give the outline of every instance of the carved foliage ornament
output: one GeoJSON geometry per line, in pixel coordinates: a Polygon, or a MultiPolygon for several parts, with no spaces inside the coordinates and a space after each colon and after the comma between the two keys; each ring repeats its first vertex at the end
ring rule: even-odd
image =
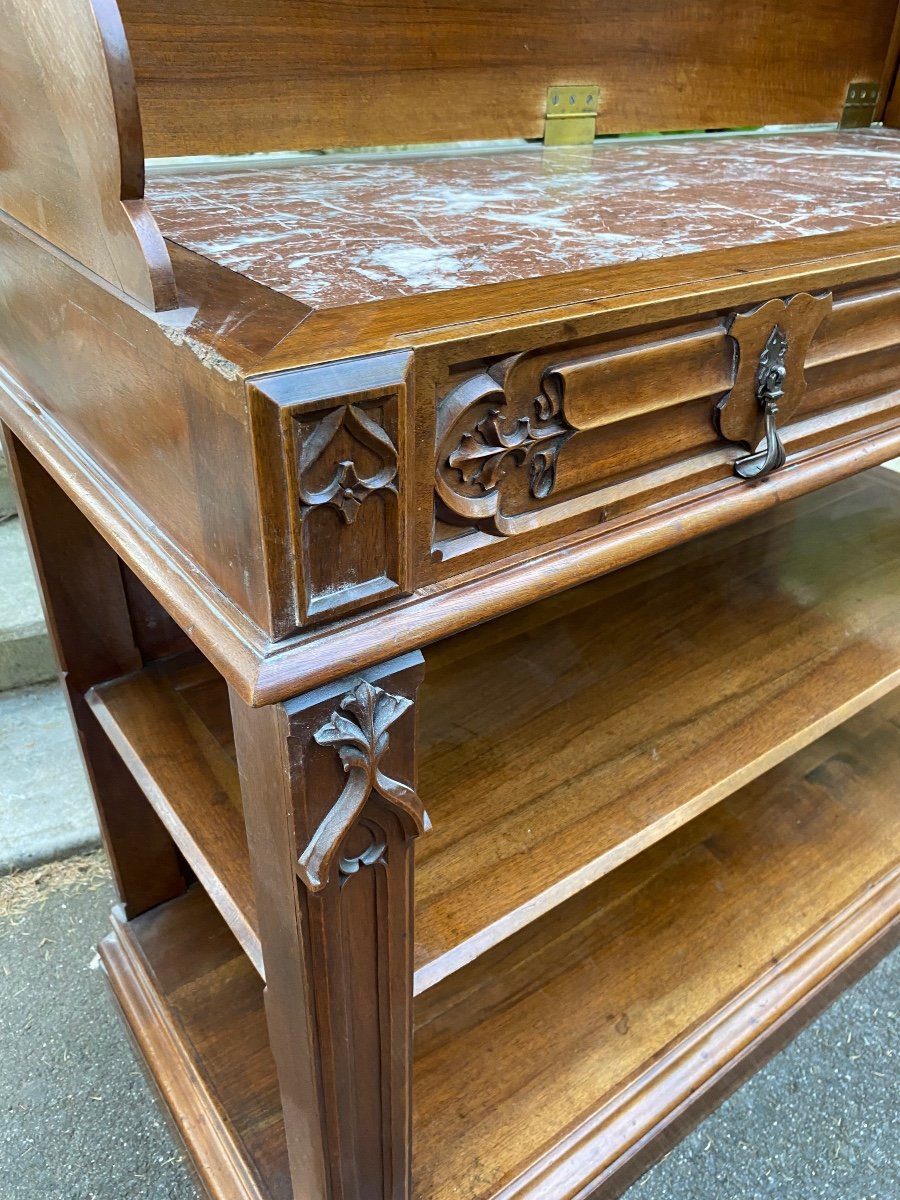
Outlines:
{"type": "MultiPolygon", "coordinates": [[[[562,414],[561,397],[553,374],[545,373],[540,391],[521,398],[514,387],[506,386],[488,372],[465,381],[443,399],[440,410],[436,478],[436,489],[448,512],[456,517],[494,533],[507,533],[500,511],[505,485],[516,471],[526,469],[529,495],[539,502],[549,497],[555,488],[558,453],[574,431],[562,414]]],[[[511,373],[501,366],[498,371],[501,376],[511,373]]]]}
{"type": "Polygon", "coordinates": [[[355,521],[362,504],[372,493],[383,490],[397,492],[398,451],[384,430],[360,406],[348,404],[335,409],[321,418],[303,438],[299,457],[298,488],[302,511],[324,505],[334,506],[348,526],[355,521]],[[353,459],[337,460],[330,481],[320,488],[311,487],[309,480],[314,468],[322,461],[342,429],[380,460],[380,467],[372,474],[362,477],[353,459]]]}
{"type": "Polygon", "coordinates": [[[549,396],[542,394],[534,399],[535,415],[505,418],[498,408],[492,408],[475,426],[474,431],[462,433],[458,447],[448,456],[448,465],[458,472],[465,483],[475,484],[486,494],[497,490],[511,465],[528,465],[530,474],[530,493],[536,499],[545,499],[554,488],[556,462],[559,451],[568,431],[559,419],[558,407],[549,396]]]}
{"type": "MultiPolygon", "coordinates": [[[[430,821],[416,792],[406,784],[383,773],[380,764],[389,746],[389,729],[411,705],[411,700],[393,695],[366,681],[360,681],[341,701],[339,708],[313,736],[318,745],[335,747],[347,777],[339,797],[322,821],[299,860],[299,873],[312,892],[321,891],[328,883],[334,859],[348,834],[357,822],[370,796],[374,792],[405,816],[420,834],[430,829],[430,821]]],[[[384,854],[384,839],[375,829],[370,846],[360,854],[347,856],[339,862],[342,876],[354,874],[362,865],[374,865],[384,854]]]]}

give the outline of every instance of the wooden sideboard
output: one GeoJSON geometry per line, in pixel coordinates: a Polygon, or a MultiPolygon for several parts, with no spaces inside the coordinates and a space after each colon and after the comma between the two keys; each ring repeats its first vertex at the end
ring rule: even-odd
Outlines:
{"type": "Polygon", "coordinates": [[[900,932],[900,833],[894,785],[900,765],[900,478],[879,465],[900,454],[900,27],[895,0],[667,4],[661,0],[459,5],[172,0],[0,0],[0,412],[6,449],[121,903],[100,952],[115,997],[207,1191],[218,1200],[552,1200],[615,1195],[892,943],[900,932]]]}

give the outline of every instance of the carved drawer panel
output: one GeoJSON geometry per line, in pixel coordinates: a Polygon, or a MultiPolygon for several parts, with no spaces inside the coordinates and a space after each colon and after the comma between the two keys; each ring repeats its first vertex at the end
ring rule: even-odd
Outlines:
{"type": "Polygon", "coordinates": [[[720,480],[762,487],[803,453],[900,415],[900,289],[874,290],[836,295],[827,292],[774,298],[741,311],[716,314],[707,319],[602,339],[538,348],[448,370],[449,382],[437,394],[432,559],[438,577],[653,505],[682,503],[688,494],[720,480]]]}
{"type": "Polygon", "coordinates": [[[868,288],[768,298],[742,309],[616,333],[555,340],[533,345],[544,329],[511,331],[492,357],[453,359],[465,351],[439,343],[423,351],[403,350],[259,376],[250,382],[248,398],[256,448],[269,574],[274,582],[271,621],[276,637],[371,609],[463,572],[548,547],[563,537],[651,515],[664,518],[702,491],[776,487],[779,476],[839,442],[900,419],[900,288],[868,288]]]}

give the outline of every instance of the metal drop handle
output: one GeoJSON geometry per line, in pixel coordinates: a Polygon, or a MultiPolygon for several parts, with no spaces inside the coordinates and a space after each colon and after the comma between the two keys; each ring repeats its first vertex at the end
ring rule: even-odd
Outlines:
{"type": "Polygon", "coordinates": [[[764,416],[765,448],[735,461],[734,470],[739,477],[750,480],[761,480],[786,462],[786,452],[776,424],[779,411],[779,402],[784,394],[784,383],[786,372],[785,360],[788,346],[787,337],[779,326],[775,324],[760,356],[756,385],[756,397],[764,416]]]}

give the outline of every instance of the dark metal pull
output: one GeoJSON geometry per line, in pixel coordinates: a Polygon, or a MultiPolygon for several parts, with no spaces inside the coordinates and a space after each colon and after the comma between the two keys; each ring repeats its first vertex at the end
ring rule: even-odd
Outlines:
{"type": "Polygon", "coordinates": [[[786,452],[775,423],[779,412],[779,402],[783,396],[786,371],[785,360],[788,346],[787,337],[779,326],[775,324],[760,356],[756,380],[756,398],[764,417],[765,448],[735,461],[734,466],[735,473],[742,478],[750,480],[760,480],[784,464],[786,460],[786,452]]]}
{"type": "Polygon", "coordinates": [[[776,426],[777,404],[765,410],[765,450],[736,460],[734,464],[735,473],[743,479],[761,479],[784,464],[786,460],[786,452],[776,426]]]}

